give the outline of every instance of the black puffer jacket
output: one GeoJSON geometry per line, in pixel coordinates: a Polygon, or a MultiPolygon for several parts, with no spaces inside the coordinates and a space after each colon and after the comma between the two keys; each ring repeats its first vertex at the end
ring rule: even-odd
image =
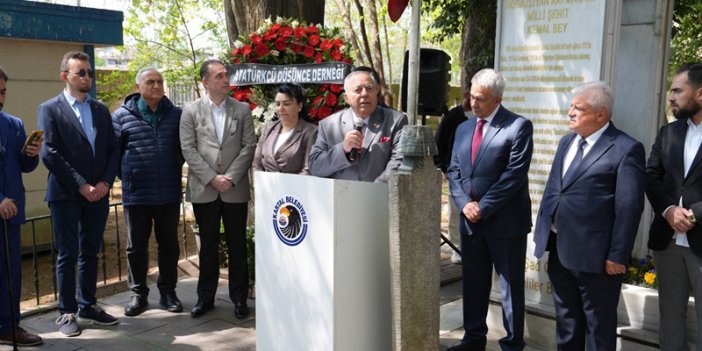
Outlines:
{"type": "Polygon", "coordinates": [[[112,120],[120,151],[120,164],[118,175],[122,181],[122,200],[124,205],[155,205],[180,202],[181,198],[181,179],[182,167],[184,160],[182,156],[179,139],[179,126],[182,110],[175,106],[165,96],[162,105],[163,114],[156,126],[150,125],[139,112],[137,103],[140,98],[140,94],[132,94],[126,98],[124,104],[112,114],[112,120]]]}

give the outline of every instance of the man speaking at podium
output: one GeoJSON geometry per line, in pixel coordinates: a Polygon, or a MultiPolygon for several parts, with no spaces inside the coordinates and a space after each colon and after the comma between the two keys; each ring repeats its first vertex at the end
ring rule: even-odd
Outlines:
{"type": "Polygon", "coordinates": [[[402,158],[398,151],[401,130],[407,123],[407,117],[401,112],[378,105],[378,96],[379,84],[368,71],[359,70],[351,73],[344,79],[345,99],[351,107],[333,114],[320,122],[317,139],[309,155],[309,170],[312,175],[329,178],[373,182],[387,182],[390,173],[394,172],[399,168],[402,158]]]}

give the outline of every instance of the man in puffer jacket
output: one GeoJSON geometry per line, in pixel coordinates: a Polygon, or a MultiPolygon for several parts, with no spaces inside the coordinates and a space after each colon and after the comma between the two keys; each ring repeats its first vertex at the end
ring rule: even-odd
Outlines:
{"type": "Polygon", "coordinates": [[[149,290],[146,279],[149,263],[148,243],[153,226],[158,247],[158,261],[159,273],[157,285],[161,295],[159,305],[171,312],[181,312],[183,307],[175,292],[177,277],[177,264],[179,257],[178,225],[181,196],[181,175],[183,162],[179,139],[179,125],[182,111],[165,96],[162,75],[155,68],[144,68],[137,73],[136,80],[137,93],[128,96],[123,105],[113,113],[112,119],[120,151],[120,165],[118,175],[122,182],[122,198],[128,231],[127,253],[128,269],[128,280],[132,296],[125,310],[125,316],[136,316],[147,310],[149,290]]]}

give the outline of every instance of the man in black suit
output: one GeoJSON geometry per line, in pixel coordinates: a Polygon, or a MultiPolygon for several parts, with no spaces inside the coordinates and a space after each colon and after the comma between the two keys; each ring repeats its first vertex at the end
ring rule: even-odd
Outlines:
{"type": "MultiPolygon", "coordinates": [[[[646,193],[655,213],[655,217],[650,229],[648,247],[653,250],[655,260],[660,300],[660,350],[687,350],[687,306],[691,290],[696,301],[702,298],[702,228],[695,223],[702,218],[702,155],[699,151],[702,141],[702,63],[683,65],[676,74],[670,88],[669,103],[676,121],[662,127],[652,148],[646,169],[646,193]]],[[[696,348],[702,351],[702,330],[701,326],[702,306],[695,303],[697,318],[697,329],[696,348]]]]}
{"type": "Polygon", "coordinates": [[[102,247],[103,235],[109,211],[109,190],[115,178],[119,160],[119,153],[108,107],[88,96],[94,75],[87,54],[75,51],[64,55],[60,68],[60,79],[65,82],[65,89],[57,96],[39,105],[39,128],[44,131],[44,146],[41,150],[41,158],[49,173],[45,200],[49,205],[52,218],[54,240],[57,251],[56,276],[59,295],[58,307],[61,315],[56,322],[61,333],[67,336],[76,336],[82,333],[76,321],[76,315],[87,322],[103,325],[114,325],[119,321],[99,307],[95,296],[97,280],[98,253],[102,247]],[[76,262],[78,266],[77,272],[78,302],[76,298],[76,262]]]}
{"type": "Polygon", "coordinates": [[[636,235],[643,206],[645,152],[642,144],[616,128],[610,120],[613,103],[612,89],[605,82],[592,82],[575,87],[569,113],[569,127],[573,132],[561,138],[541,202],[534,233],[535,256],[541,258],[545,251],[549,251],[548,270],[556,312],[556,341],[560,350],[616,350],[617,307],[623,278],[636,235]]]}

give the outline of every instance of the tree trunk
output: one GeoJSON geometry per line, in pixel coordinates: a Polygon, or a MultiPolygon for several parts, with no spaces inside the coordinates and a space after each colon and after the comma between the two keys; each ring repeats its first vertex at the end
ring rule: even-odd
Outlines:
{"type": "Polygon", "coordinates": [[[367,4],[367,11],[370,21],[371,44],[373,49],[373,68],[377,71],[380,80],[381,92],[384,102],[390,101],[390,107],[392,103],[392,95],[386,82],[382,47],[381,47],[379,26],[376,2],[378,0],[366,0],[367,4]]]}
{"type": "Polygon", "coordinates": [[[497,2],[491,1],[485,1],[473,6],[466,19],[463,32],[461,50],[459,57],[463,66],[463,72],[461,82],[462,91],[465,91],[473,75],[483,68],[493,68],[494,64],[495,41],[496,29],[497,2]]]}
{"type": "Polygon", "coordinates": [[[260,27],[266,18],[271,17],[274,21],[276,17],[288,17],[308,21],[306,22],[317,24],[324,24],[324,16],[325,0],[296,0],[292,1],[286,0],[224,0],[225,15],[230,46],[242,35],[247,35],[260,27]]]}
{"type": "Polygon", "coordinates": [[[360,19],[359,24],[361,35],[361,39],[363,46],[363,52],[367,60],[369,66],[373,67],[373,57],[372,57],[369,43],[367,33],[366,34],[365,22],[364,9],[362,5],[359,0],[353,0],[356,6],[360,19]]]}
{"type": "Polygon", "coordinates": [[[360,65],[366,65],[360,46],[357,39],[358,37],[354,31],[350,14],[350,4],[344,0],[335,0],[341,14],[344,24],[344,29],[347,37],[350,41],[352,46],[352,51],[357,52],[357,60],[360,65]]]}

